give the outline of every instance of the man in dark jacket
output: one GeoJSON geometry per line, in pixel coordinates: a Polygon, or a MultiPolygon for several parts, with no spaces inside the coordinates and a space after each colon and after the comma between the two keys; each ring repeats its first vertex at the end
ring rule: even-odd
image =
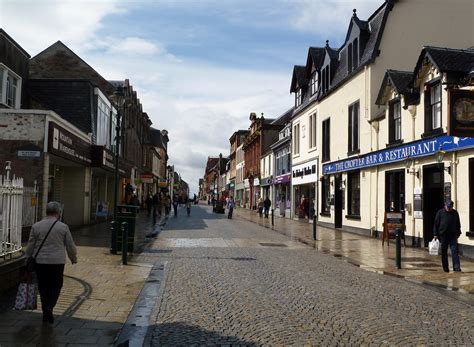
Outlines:
{"type": "Polygon", "coordinates": [[[264,208],[264,212],[265,218],[268,218],[269,214],[270,206],[271,206],[271,202],[269,198],[267,197],[269,196],[267,196],[263,203],[264,208]]]}
{"type": "Polygon", "coordinates": [[[434,239],[440,238],[441,244],[442,264],[444,272],[449,272],[449,268],[447,252],[448,246],[451,248],[453,267],[453,271],[461,271],[460,262],[458,252],[458,244],[457,240],[461,234],[461,228],[459,214],[453,207],[453,201],[447,200],[444,208],[438,211],[435,218],[433,231],[434,239]]]}

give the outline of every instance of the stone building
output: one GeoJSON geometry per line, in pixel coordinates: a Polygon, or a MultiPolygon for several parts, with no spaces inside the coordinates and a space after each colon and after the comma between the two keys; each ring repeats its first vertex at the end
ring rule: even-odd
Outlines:
{"type": "MultiPolygon", "coordinates": [[[[236,184],[237,186],[237,167],[238,161],[237,154],[237,150],[244,140],[248,133],[248,130],[238,130],[232,134],[229,140],[230,144],[230,153],[229,158],[230,162],[229,175],[229,185],[228,189],[230,194],[236,199],[237,199],[236,193],[237,189],[236,184]]],[[[243,185],[243,179],[241,177],[238,182],[243,185]]],[[[239,187],[240,191],[243,187],[239,187]]]]}

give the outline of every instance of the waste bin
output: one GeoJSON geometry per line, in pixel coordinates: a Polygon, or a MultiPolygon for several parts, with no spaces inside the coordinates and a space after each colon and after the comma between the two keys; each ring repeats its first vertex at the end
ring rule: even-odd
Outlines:
{"type": "Polygon", "coordinates": [[[128,246],[127,248],[128,252],[132,253],[134,248],[134,239],[136,223],[137,214],[139,207],[132,205],[117,205],[117,224],[118,222],[117,231],[117,250],[122,250],[122,242],[123,240],[121,226],[123,222],[127,222],[128,226],[128,238],[127,242],[128,246]]]}

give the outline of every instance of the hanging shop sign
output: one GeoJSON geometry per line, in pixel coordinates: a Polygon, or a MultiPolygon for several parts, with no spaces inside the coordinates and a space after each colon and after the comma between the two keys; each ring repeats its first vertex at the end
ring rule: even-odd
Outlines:
{"type": "Polygon", "coordinates": [[[318,180],[317,167],[318,164],[317,159],[303,164],[292,166],[292,184],[297,185],[316,182],[318,180]]]}
{"type": "Polygon", "coordinates": [[[370,153],[356,157],[325,164],[323,166],[323,173],[324,175],[370,167],[398,162],[407,159],[429,156],[434,154],[440,150],[446,152],[462,150],[463,149],[474,148],[474,137],[464,137],[440,136],[440,137],[416,141],[402,145],[370,153]]]}
{"type": "Polygon", "coordinates": [[[142,183],[152,184],[154,181],[154,175],[150,173],[145,173],[141,174],[141,179],[142,183]]]}
{"type": "Polygon", "coordinates": [[[453,89],[449,91],[448,128],[448,135],[461,137],[463,136],[474,137],[474,91],[466,90],[453,89]]]}
{"type": "Polygon", "coordinates": [[[66,159],[85,165],[89,165],[92,163],[91,154],[91,145],[77,136],[66,130],[64,128],[53,122],[49,122],[48,143],[48,152],[66,159]]]}

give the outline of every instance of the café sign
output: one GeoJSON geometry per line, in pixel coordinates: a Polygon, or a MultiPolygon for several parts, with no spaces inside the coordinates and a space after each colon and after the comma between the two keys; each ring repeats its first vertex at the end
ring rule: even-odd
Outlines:
{"type": "Polygon", "coordinates": [[[474,137],[465,137],[441,136],[440,137],[427,139],[416,141],[399,146],[386,149],[351,158],[330,163],[323,165],[323,175],[354,170],[398,162],[403,160],[434,155],[440,150],[445,152],[456,151],[469,148],[474,148],[474,137]]]}

